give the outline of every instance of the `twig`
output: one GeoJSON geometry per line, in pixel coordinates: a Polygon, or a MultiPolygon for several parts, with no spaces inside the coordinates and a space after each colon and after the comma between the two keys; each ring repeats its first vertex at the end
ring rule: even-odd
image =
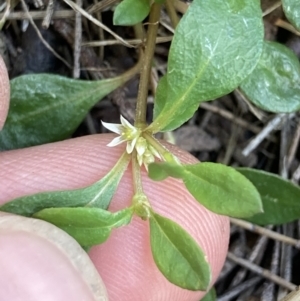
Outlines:
{"type": "MultiPolygon", "coordinates": [[[[280,243],[277,241],[275,242],[274,251],[272,255],[270,272],[276,275],[278,272],[279,259],[280,243]]],[[[264,287],[261,296],[261,300],[264,301],[273,301],[274,294],[275,284],[274,282],[268,282],[264,287]]]]}
{"type": "Polygon", "coordinates": [[[87,9],[87,12],[91,14],[94,13],[100,12],[107,8],[111,6],[116,2],[119,0],[102,0],[93,5],[87,9]]]}
{"type": "Polygon", "coordinates": [[[0,22],[0,30],[1,30],[7,19],[10,13],[11,5],[11,0],[6,0],[6,7],[4,12],[1,17],[0,22]]]}
{"type": "MultiPolygon", "coordinates": [[[[80,56],[81,52],[82,32],[82,21],[81,14],[78,12],[76,12],[75,23],[75,31],[74,50],[74,60],[73,77],[75,78],[79,78],[80,76],[80,56]]],[[[82,6],[82,0],[76,0],[76,4],[80,7],[82,6]]]]}
{"type": "Polygon", "coordinates": [[[300,139],[300,120],[297,125],[297,128],[292,141],[287,157],[287,163],[286,161],[287,167],[289,169],[293,159],[294,159],[299,143],[300,139]]]}
{"type": "MultiPolygon", "coordinates": [[[[260,236],[252,250],[248,258],[249,261],[254,263],[259,264],[260,261],[263,253],[264,253],[264,248],[265,250],[268,240],[269,239],[265,236],[260,236]]],[[[247,272],[247,270],[245,269],[241,269],[235,276],[231,284],[231,286],[235,286],[241,283],[245,277],[247,272]]]]}
{"type": "Polygon", "coordinates": [[[44,18],[42,23],[42,27],[45,29],[48,29],[50,25],[51,20],[54,12],[54,1],[56,0],[49,0],[46,10],[46,14],[44,18]]]}
{"type": "Polygon", "coordinates": [[[72,68],[70,64],[55,51],[48,43],[43,37],[33,20],[29,13],[28,9],[24,0],[21,0],[22,7],[27,15],[30,23],[33,27],[39,37],[46,48],[50,51],[59,59],[68,67],[71,69],[72,68]]]}
{"type": "Polygon", "coordinates": [[[80,7],[75,3],[70,0],[65,0],[63,1],[67,4],[77,12],[81,13],[84,16],[89,20],[98,26],[102,28],[109,33],[118,40],[124,45],[131,48],[134,47],[128,43],[121,37],[115,33],[109,28],[101,22],[99,21],[80,7]]]}
{"type": "Polygon", "coordinates": [[[242,152],[243,156],[247,156],[267,137],[273,130],[278,129],[278,128],[283,122],[286,118],[291,118],[295,116],[295,115],[296,114],[292,113],[287,116],[286,114],[277,114],[254,139],[252,139],[250,143],[248,145],[242,152]]]}
{"type": "MultiPolygon", "coordinates": [[[[292,257],[293,259],[292,252],[292,248],[290,245],[282,244],[281,246],[281,250],[280,271],[280,276],[289,281],[291,280],[292,274],[292,257]]],[[[283,225],[282,226],[283,230],[283,234],[287,236],[292,236],[293,234],[293,225],[291,224],[285,224],[283,225]]],[[[280,299],[284,297],[287,293],[286,289],[280,288],[278,292],[278,298],[276,299],[280,299]]]]}
{"type": "MultiPolygon", "coordinates": [[[[28,11],[28,13],[19,11],[17,12],[11,12],[6,18],[6,20],[25,20],[29,19],[29,15],[32,19],[43,19],[47,15],[47,11],[28,11]]],[[[61,10],[59,11],[55,11],[53,14],[52,19],[72,18],[73,17],[75,16],[75,12],[72,10],[61,10]]],[[[4,18],[3,17],[5,13],[0,13],[0,18],[4,18]]]]}
{"type": "Polygon", "coordinates": [[[167,12],[170,18],[171,22],[172,25],[174,29],[175,29],[179,22],[179,18],[175,9],[174,4],[174,0],[166,0],[165,4],[167,12]]]}
{"type": "MultiPolygon", "coordinates": [[[[120,41],[116,40],[108,40],[104,41],[98,41],[84,42],[83,41],[82,46],[93,47],[98,47],[112,45],[118,45],[122,44],[120,41]]],[[[164,37],[157,37],[156,40],[156,44],[162,43],[169,42],[172,40],[173,36],[168,36],[164,37]]],[[[143,43],[144,41],[140,39],[128,39],[130,40],[125,40],[128,44],[135,45],[139,45],[143,43]]]]}
{"type": "Polygon", "coordinates": [[[278,8],[282,5],[281,2],[282,1],[278,1],[272,5],[267,9],[264,11],[262,15],[263,15],[263,17],[269,14],[278,8]]]}
{"type": "Polygon", "coordinates": [[[300,249],[300,240],[297,240],[293,238],[289,237],[286,236],[260,226],[255,225],[249,222],[233,218],[230,218],[231,223],[232,223],[241,227],[248,230],[261,235],[264,235],[272,239],[280,241],[284,243],[289,244],[293,246],[298,249],[300,249]]]}
{"type": "Polygon", "coordinates": [[[297,289],[286,296],[281,300],[279,301],[299,301],[300,299],[300,291],[299,286],[297,289]]]}
{"type": "Polygon", "coordinates": [[[291,24],[281,19],[277,19],[275,23],[276,26],[283,28],[298,36],[300,36],[300,31],[299,31],[291,24]]]}
{"type": "Polygon", "coordinates": [[[295,171],[292,176],[292,182],[296,184],[299,182],[300,176],[300,164],[295,171]]]}
{"type": "Polygon", "coordinates": [[[280,277],[270,272],[269,270],[261,268],[261,267],[256,265],[252,263],[247,260],[240,258],[236,256],[232,253],[228,251],[227,257],[228,259],[257,274],[276,283],[277,284],[289,290],[295,290],[297,286],[295,284],[291,283],[280,277]]]}
{"type": "Polygon", "coordinates": [[[261,277],[256,276],[236,286],[229,290],[224,294],[223,295],[218,297],[217,301],[229,301],[238,296],[245,290],[254,286],[259,282],[261,281],[261,277]]]}
{"type": "MultiPolygon", "coordinates": [[[[242,127],[247,129],[255,133],[259,133],[261,132],[261,128],[247,122],[241,118],[237,117],[232,113],[228,111],[214,105],[205,102],[200,104],[200,108],[216,113],[225,118],[241,126],[242,127]]],[[[272,136],[271,137],[267,137],[273,142],[277,142],[276,138],[272,136]]]]}

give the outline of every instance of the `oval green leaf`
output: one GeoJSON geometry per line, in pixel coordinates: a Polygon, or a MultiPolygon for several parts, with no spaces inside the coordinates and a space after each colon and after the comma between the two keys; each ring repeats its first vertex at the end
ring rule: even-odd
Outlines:
{"type": "Polygon", "coordinates": [[[95,207],[106,209],[108,206],[129,163],[130,157],[127,153],[124,153],[117,163],[105,177],[91,185],[81,189],[60,191],[46,192],[26,196],[15,199],[1,206],[0,207],[0,211],[8,212],[29,217],[35,213],[45,208],[60,207],[76,207],[80,206],[95,207]]]}
{"type": "Polygon", "coordinates": [[[240,87],[243,92],[249,99],[253,103],[260,108],[267,111],[281,113],[287,113],[296,111],[300,109],[300,64],[296,55],[289,49],[285,46],[274,42],[265,42],[264,45],[263,53],[258,64],[253,72],[242,82],[240,87]]]}
{"type": "Polygon", "coordinates": [[[79,244],[83,246],[93,246],[102,243],[107,240],[112,229],[126,225],[130,223],[133,213],[131,209],[129,208],[114,213],[98,208],[85,208],[82,207],[78,208],[51,208],[42,210],[34,214],[33,217],[49,222],[55,225],[65,231],[75,239],[76,239],[79,244]]]}
{"type": "Polygon", "coordinates": [[[300,4],[299,0],[282,0],[282,3],[283,9],[288,20],[299,30],[300,30],[300,4]]]}
{"type": "Polygon", "coordinates": [[[154,109],[156,117],[148,129],[153,132],[173,130],[192,117],[200,102],[211,100],[226,94],[237,88],[242,81],[250,74],[255,67],[261,54],[263,45],[263,28],[260,1],[256,0],[247,1],[243,0],[232,0],[228,1],[218,0],[194,0],[176,28],[169,54],[167,77],[168,84],[166,101],[159,93],[155,100],[155,106],[160,107],[154,109]]]}
{"type": "Polygon", "coordinates": [[[116,8],[114,12],[113,19],[113,21],[114,25],[118,25],[127,26],[134,25],[141,22],[146,18],[150,11],[150,1],[148,0],[123,0],[116,8]]]}
{"type": "Polygon", "coordinates": [[[202,301],[215,301],[217,300],[217,296],[216,291],[214,287],[212,287],[209,291],[205,296],[205,297],[200,300],[202,301]]]}
{"type": "Polygon", "coordinates": [[[261,196],[264,210],[265,211],[247,219],[247,220],[256,224],[263,225],[277,225],[290,222],[300,218],[300,188],[297,186],[277,175],[263,171],[246,168],[238,168],[237,170],[250,180],[259,192],[261,196]]]}
{"type": "Polygon", "coordinates": [[[150,231],[151,247],[154,260],[157,266],[164,276],[172,283],[183,288],[191,290],[206,290],[211,280],[211,275],[210,268],[205,255],[194,239],[180,226],[176,223],[167,218],[161,216],[156,213],[152,212],[150,219],[150,231]]]}
{"type": "Polygon", "coordinates": [[[254,185],[244,176],[232,168],[221,164],[205,162],[192,165],[179,165],[163,162],[165,163],[154,163],[149,165],[149,177],[155,180],[161,180],[166,178],[166,174],[169,176],[182,179],[186,187],[196,200],[208,209],[219,214],[242,218],[249,217],[263,211],[260,195],[254,185]],[[163,170],[160,173],[159,169],[163,170]]]}
{"type": "Polygon", "coordinates": [[[7,150],[32,146],[62,140],[70,137],[85,117],[89,110],[101,99],[120,86],[130,78],[126,72],[124,75],[116,78],[97,81],[90,81],[76,80],[54,75],[46,74],[26,75],[16,78],[11,81],[11,100],[9,112],[6,122],[2,131],[0,131],[0,150],[7,150]]]}

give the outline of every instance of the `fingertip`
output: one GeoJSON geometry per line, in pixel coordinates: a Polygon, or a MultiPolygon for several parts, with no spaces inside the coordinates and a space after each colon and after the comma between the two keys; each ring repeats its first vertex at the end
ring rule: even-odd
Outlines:
{"type": "Polygon", "coordinates": [[[9,76],[8,75],[7,69],[3,60],[1,56],[0,57],[0,131],[3,127],[7,116],[9,106],[10,92],[9,76]]]}

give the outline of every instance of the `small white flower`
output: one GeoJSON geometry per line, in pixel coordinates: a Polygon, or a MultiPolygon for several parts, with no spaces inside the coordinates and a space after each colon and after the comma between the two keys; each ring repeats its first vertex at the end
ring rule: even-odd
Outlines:
{"type": "Polygon", "coordinates": [[[120,144],[127,141],[127,143],[126,150],[128,154],[132,153],[132,152],[141,133],[141,131],[132,125],[122,116],[120,118],[121,124],[116,124],[108,123],[101,121],[104,127],[113,132],[120,135],[112,140],[107,146],[112,147],[120,144]]]}
{"type": "Polygon", "coordinates": [[[145,138],[141,137],[139,137],[135,146],[135,147],[137,151],[137,159],[140,166],[144,165],[147,171],[148,169],[148,165],[151,163],[155,162],[155,157],[161,159],[161,158],[158,152],[149,144],[145,138]]]}

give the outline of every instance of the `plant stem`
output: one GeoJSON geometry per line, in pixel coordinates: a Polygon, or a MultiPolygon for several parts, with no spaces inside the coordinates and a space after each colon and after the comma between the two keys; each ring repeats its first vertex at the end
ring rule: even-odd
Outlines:
{"type": "Polygon", "coordinates": [[[180,164],[180,162],[178,158],[174,155],[164,146],[154,137],[150,134],[146,132],[144,132],[143,135],[144,137],[150,144],[160,155],[165,161],[171,163],[180,164]]]}
{"type": "Polygon", "coordinates": [[[134,193],[137,194],[144,194],[143,190],[141,174],[141,169],[138,163],[137,156],[137,152],[135,149],[132,154],[132,173],[133,177],[134,193]]]}
{"type": "Polygon", "coordinates": [[[166,0],[166,3],[165,3],[167,11],[171,21],[173,28],[175,29],[179,22],[179,18],[175,9],[174,4],[174,0],[166,0]]]}
{"type": "Polygon", "coordinates": [[[145,127],[146,123],[146,113],[147,105],[148,87],[149,81],[153,56],[156,43],[156,39],[158,27],[159,23],[158,23],[160,16],[161,4],[154,3],[151,8],[149,20],[149,24],[146,43],[145,50],[142,61],[142,66],[140,80],[138,95],[137,100],[136,113],[135,126],[141,128],[145,127]]]}

